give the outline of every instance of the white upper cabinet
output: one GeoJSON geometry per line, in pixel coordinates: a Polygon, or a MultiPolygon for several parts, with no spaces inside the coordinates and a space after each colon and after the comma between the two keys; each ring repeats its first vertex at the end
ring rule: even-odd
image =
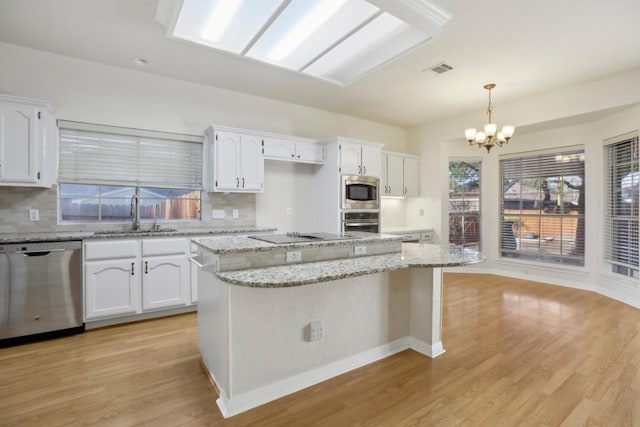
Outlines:
{"type": "Polygon", "coordinates": [[[263,192],[264,170],[263,139],[259,135],[209,128],[205,135],[205,145],[204,168],[206,175],[206,191],[227,192],[263,192]]]}
{"type": "Polygon", "coordinates": [[[17,186],[51,187],[55,178],[57,159],[57,144],[54,125],[49,104],[43,101],[0,95],[0,185],[17,186]]]}
{"type": "Polygon", "coordinates": [[[417,157],[400,153],[383,152],[381,158],[381,167],[383,172],[381,176],[381,196],[392,196],[396,197],[409,196],[419,196],[419,161],[417,157]]]}
{"type": "Polygon", "coordinates": [[[403,176],[404,184],[404,195],[407,196],[416,197],[420,195],[419,184],[420,179],[419,166],[419,162],[418,158],[406,156],[403,160],[404,160],[403,176]]]}
{"type": "Polygon", "coordinates": [[[270,136],[264,138],[264,159],[288,161],[306,163],[315,163],[320,164],[324,162],[324,150],[322,145],[309,140],[270,136]]]}
{"type": "Polygon", "coordinates": [[[370,145],[369,143],[357,142],[354,140],[345,141],[339,138],[339,151],[340,149],[339,162],[340,174],[345,175],[356,175],[380,177],[380,154],[382,145],[378,144],[370,145]]]}
{"type": "Polygon", "coordinates": [[[392,154],[384,154],[383,152],[381,164],[385,165],[386,173],[381,176],[381,195],[386,196],[402,196],[404,191],[403,176],[403,156],[392,154]]]}

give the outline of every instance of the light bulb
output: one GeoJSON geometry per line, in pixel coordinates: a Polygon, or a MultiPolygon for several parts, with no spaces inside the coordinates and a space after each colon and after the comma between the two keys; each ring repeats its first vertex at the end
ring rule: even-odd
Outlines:
{"type": "Polygon", "coordinates": [[[510,125],[506,125],[502,127],[502,132],[504,136],[507,141],[513,136],[515,129],[515,127],[510,125]]]}
{"type": "Polygon", "coordinates": [[[470,143],[474,141],[476,134],[476,129],[474,128],[469,128],[465,130],[465,136],[466,138],[470,143]]]}
{"type": "Polygon", "coordinates": [[[486,139],[486,136],[484,132],[477,132],[475,136],[475,141],[478,143],[484,143],[486,139]]]}

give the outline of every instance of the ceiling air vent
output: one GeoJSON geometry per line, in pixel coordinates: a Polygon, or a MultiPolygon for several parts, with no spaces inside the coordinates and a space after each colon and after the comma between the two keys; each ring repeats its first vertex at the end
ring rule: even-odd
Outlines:
{"type": "Polygon", "coordinates": [[[431,67],[430,67],[422,71],[426,71],[428,70],[433,72],[437,74],[442,74],[447,72],[453,69],[453,67],[449,65],[444,62],[443,62],[431,67]]]}

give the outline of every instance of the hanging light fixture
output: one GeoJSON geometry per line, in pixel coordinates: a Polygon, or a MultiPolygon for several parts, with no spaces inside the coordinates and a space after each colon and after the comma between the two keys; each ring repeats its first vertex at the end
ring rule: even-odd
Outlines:
{"type": "Polygon", "coordinates": [[[484,85],[484,89],[488,90],[489,94],[489,102],[487,110],[488,119],[488,123],[484,125],[483,131],[477,132],[475,128],[470,128],[465,130],[465,136],[470,145],[476,144],[480,148],[485,147],[488,153],[495,145],[501,147],[508,142],[513,135],[515,127],[510,125],[506,125],[502,127],[501,131],[497,131],[497,124],[492,122],[492,114],[491,91],[496,85],[491,83],[484,85]]]}

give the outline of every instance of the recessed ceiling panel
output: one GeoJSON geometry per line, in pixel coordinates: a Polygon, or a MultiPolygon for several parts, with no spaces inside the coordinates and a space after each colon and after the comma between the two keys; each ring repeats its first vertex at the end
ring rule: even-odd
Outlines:
{"type": "Polygon", "coordinates": [[[372,18],[375,14],[381,12],[378,8],[363,0],[293,0],[267,30],[247,54],[250,57],[294,70],[299,71],[328,49],[372,18]]]}
{"type": "MultiPolygon", "coordinates": [[[[427,0],[375,0],[184,0],[174,5],[174,20],[164,19],[160,21],[169,26],[169,35],[285,68],[340,85],[347,85],[376,68],[380,67],[430,39],[435,34],[427,34],[423,27],[429,27],[437,33],[441,25],[449,19],[449,15],[443,20],[440,15],[432,13],[427,0]],[[422,25],[416,20],[410,18],[419,16],[422,20],[422,25]],[[406,22],[410,21],[422,31],[406,22]],[[396,16],[404,16],[405,21],[396,16]]],[[[156,16],[167,16],[163,12],[169,0],[160,0],[156,16]]]]}
{"type": "Polygon", "coordinates": [[[240,54],[277,10],[284,0],[262,0],[258,1],[240,0],[184,0],[172,36],[237,54],[240,54]]]}
{"type": "Polygon", "coordinates": [[[404,22],[385,12],[362,28],[303,71],[312,75],[344,85],[348,84],[370,71],[390,61],[429,40],[430,36],[415,29],[404,22]]]}

